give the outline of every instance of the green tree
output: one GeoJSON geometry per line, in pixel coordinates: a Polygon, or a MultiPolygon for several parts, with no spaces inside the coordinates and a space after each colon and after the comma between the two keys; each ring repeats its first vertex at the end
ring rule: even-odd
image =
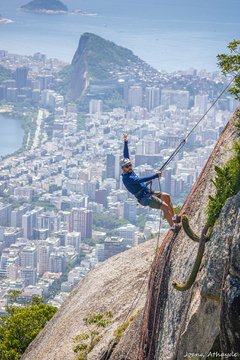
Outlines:
{"type": "Polygon", "coordinates": [[[10,304],[16,302],[18,297],[22,292],[17,290],[12,290],[8,291],[8,303],[10,304]]]}
{"type": "Polygon", "coordinates": [[[108,213],[94,213],[93,218],[93,224],[95,228],[100,229],[107,229],[112,230],[117,228],[128,223],[128,221],[126,220],[117,218],[116,216],[108,213]]]}
{"type": "Polygon", "coordinates": [[[142,308],[141,308],[127,320],[122,324],[119,325],[115,331],[114,334],[116,340],[118,343],[126,330],[132,323],[142,310],[142,308]]]}
{"type": "Polygon", "coordinates": [[[80,131],[85,129],[86,121],[86,117],[84,113],[83,112],[79,112],[77,118],[77,130],[80,131]]]}
{"type": "Polygon", "coordinates": [[[232,88],[228,91],[231,93],[235,96],[235,98],[239,100],[240,98],[240,40],[234,40],[228,44],[229,53],[227,54],[220,54],[217,56],[218,62],[218,64],[221,69],[223,74],[225,75],[229,74],[230,75],[235,76],[235,80],[234,80],[232,88]]]}
{"type": "Polygon", "coordinates": [[[31,303],[26,307],[6,306],[7,314],[0,316],[0,359],[7,360],[19,360],[28,346],[43,328],[45,326],[46,322],[50,320],[57,310],[57,308],[43,303],[41,297],[34,297],[31,303]]]}

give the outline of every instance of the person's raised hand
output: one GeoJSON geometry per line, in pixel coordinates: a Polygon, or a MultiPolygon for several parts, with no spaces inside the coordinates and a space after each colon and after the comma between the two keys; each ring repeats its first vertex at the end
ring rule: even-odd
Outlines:
{"type": "Polygon", "coordinates": [[[128,134],[126,133],[123,134],[124,142],[127,142],[128,140],[128,134]]]}

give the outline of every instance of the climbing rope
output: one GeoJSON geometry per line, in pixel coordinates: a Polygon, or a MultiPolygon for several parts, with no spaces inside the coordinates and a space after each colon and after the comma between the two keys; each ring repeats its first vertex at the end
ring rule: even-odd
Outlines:
{"type": "MultiPolygon", "coordinates": [[[[144,286],[145,282],[149,276],[150,272],[152,268],[153,262],[154,264],[155,256],[153,260],[149,269],[142,281],[142,283],[131,305],[130,309],[127,314],[122,324],[124,324],[127,320],[132,311],[134,310],[139,302],[144,292],[144,286]]],[[[131,351],[135,341],[134,336],[128,351],[126,355],[122,357],[122,354],[120,354],[120,358],[121,360],[125,359],[127,360],[129,355],[131,351]]],[[[143,317],[144,319],[144,316],[143,317]]]]}
{"type": "MultiPolygon", "coordinates": [[[[159,247],[160,237],[161,233],[162,217],[162,212],[160,212],[160,216],[159,223],[157,241],[155,249],[155,255],[148,272],[146,274],[139,289],[137,294],[132,303],[130,309],[127,314],[123,323],[124,324],[127,320],[132,311],[136,307],[142,296],[144,291],[144,286],[145,282],[149,275],[155,261],[157,255],[157,251],[159,247]]],[[[123,358],[127,359],[133,347],[135,341],[134,337],[132,341],[126,356],[123,358]]],[[[161,194],[161,186],[160,177],[158,177],[158,181],[159,191],[161,194]]],[[[152,191],[152,182],[153,181],[149,182],[150,186],[150,191],[152,191]]],[[[140,346],[139,347],[137,358],[137,360],[139,356],[140,346]]],[[[144,319],[144,314],[143,312],[142,323],[144,319]]],[[[145,305],[146,305],[146,301],[145,300],[145,305]]],[[[145,308],[146,306],[144,306],[144,310],[145,308]]]]}
{"type": "MultiPolygon", "coordinates": [[[[159,225],[158,234],[157,241],[156,250],[158,249],[160,240],[160,234],[162,222],[162,211],[160,212],[159,225]]],[[[159,191],[161,194],[161,186],[160,177],[158,177],[158,181],[159,191]]]]}
{"type": "Polygon", "coordinates": [[[179,152],[185,144],[190,135],[193,133],[196,128],[201,122],[209,112],[214,106],[220,98],[233,82],[238,75],[239,77],[239,72],[238,74],[234,76],[231,80],[224,88],[218,96],[207,110],[203,115],[197,122],[193,127],[186,135],[181,141],[177,147],[166,161],[161,167],[161,168],[158,170],[163,171],[173,159],[179,152]]]}

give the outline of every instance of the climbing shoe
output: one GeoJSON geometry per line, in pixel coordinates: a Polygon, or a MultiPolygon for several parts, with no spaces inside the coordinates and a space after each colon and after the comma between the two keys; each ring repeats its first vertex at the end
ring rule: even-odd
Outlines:
{"type": "Polygon", "coordinates": [[[176,214],[175,214],[172,219],[175,224],[177,224],[181,223],[181,216],[176,214]]]}

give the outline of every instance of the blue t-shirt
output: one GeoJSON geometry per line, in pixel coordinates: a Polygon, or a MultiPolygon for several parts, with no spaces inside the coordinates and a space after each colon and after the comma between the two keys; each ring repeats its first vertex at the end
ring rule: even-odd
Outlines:
{"type": "Polygon", "coordinates": [[[129,192],[136,196],[137,199],[140,199],[150,193],[150,191],[148,187],[145,183],[154,179],[158,177],[157,173],[153,175],[148,177],[140,178],[136,173],[132,171],[131,173],[126,173],[122,174],[123,183],[129,192]]]}
{"type": "MultiPolygon", "coordinates": [[[[145,183],[152,180],[156,178],[158,178],[158,174],[155,174],[151,176],[141,178],[133,171],[130,173],[123,173],[122,175],[123,183],[129,192],[133,194],[139,200],[143,198],[145,196],[150,193],[150,191],[148,187],[145,183]]],[[[128,142],[124,142],[124,153],[123,151],[124,158],[128,158],[129,160],[128,142]]]]}

